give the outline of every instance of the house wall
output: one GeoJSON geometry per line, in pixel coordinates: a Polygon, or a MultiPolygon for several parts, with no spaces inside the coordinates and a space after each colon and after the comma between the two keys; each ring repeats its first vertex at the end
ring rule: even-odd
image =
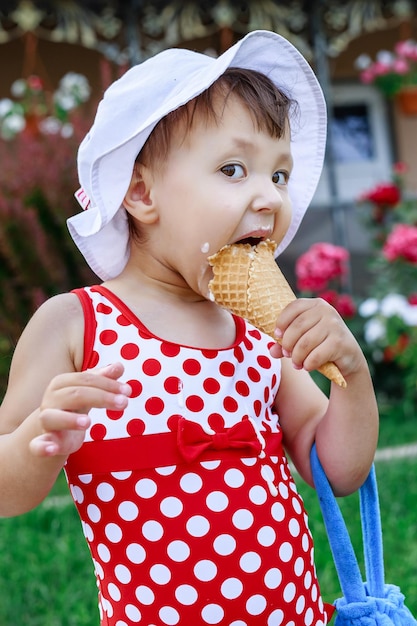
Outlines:
{"type": "Polygon", "coordinates": [[[406,115],[402,113],[398,105],[395,105],[394,126],[394,132],[396,139],[398,158],[408,165],[408,169],[406,177],[407,183],[407,188],[410,193],[417,196],[417,115],[413,116],[406,115]]]}
{"type": "MultiPolygon", "coordinates": [[[[364,52],[373,58],[379,50],[393,50],[397,41],[410,38],[417,40],[417,16],[411,20],[379,31],[364,34],[354,39],[340,56],[330,62],[331,76],[333,81],[358,80],[358,75],[354,65],[355,59],[364,52]]],[[[388,113],[386,122],[390,127],[392,147],[392,161],[404,161],[408,167],[406,178],[407,189],[411,192],[417,194],[417,116],[405,115],[396,101],[386,101],[388,113]]]]}

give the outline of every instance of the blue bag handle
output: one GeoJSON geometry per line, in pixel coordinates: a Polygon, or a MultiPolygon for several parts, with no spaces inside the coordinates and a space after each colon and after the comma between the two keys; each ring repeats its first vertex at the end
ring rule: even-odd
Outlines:
{"type": "MultiPolygon", "coordinates": [[[[347,528],[335,496],[318,457],[315,444],[313,444],[310,457],[313,477],[332,554],[342,591],[348,603],[366,601],[366,593],[357,559],[350,538],[347,528]]],[[[385,583],[382,534],[378,492],[374,465],[372,465],[369,475],[359,490],[360,507],[366,577],[368,594],[376,598],[383,598],[385,583]]]]}

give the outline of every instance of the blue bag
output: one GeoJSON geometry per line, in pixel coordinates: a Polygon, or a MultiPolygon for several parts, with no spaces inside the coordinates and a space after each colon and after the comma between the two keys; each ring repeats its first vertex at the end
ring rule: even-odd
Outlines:
{"type": "Polygon", "coordinates": [[[311,466],[315,485],[338,577],[344,597],[337,599],[334,603],[336,610],[335,626],[416,626],[417,622],[404,604],[404,596],[396,585],[385,584],[384,571],[382,533],[377,485],[374,465],[372,467],[368,477],[359,490],[360,507],[364,553],[366,582],[362,582],[362,576],[341,511],[319,460],[314,443],[311,453],[311,466]]]}

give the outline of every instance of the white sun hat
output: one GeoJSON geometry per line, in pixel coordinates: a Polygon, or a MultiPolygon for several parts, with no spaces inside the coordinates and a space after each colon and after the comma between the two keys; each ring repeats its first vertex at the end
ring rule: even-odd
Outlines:
{"type": "Polygon", "coordinates": [[[85,210],[68,219],[68,228],[77,246],[96,275],[104,280],[116,277],[124,268],[129,257],[129,236],[127,215],[122,203],[129,186],[136,158],[156,124],[166,115],[203,92],[230,67],[253,69],[267,75],[277,87],[298,103],[297,117],[291,121],[291,147],[294,165],[289,184],[289,190],[293,211],[290,227],[277,249],[277,254],[281,253],[292,240],[311,201],[322,171],[326,139],[326,106],[321,88],[309,64],[293,45],[277,34],[269,31],[253,31],[217,58],[185,49],[168,49],[133,67],[107,89],[99,105],[93,126],[80,145],[78,156],[78,172],[81,189],[75,195],[85,210]]]}

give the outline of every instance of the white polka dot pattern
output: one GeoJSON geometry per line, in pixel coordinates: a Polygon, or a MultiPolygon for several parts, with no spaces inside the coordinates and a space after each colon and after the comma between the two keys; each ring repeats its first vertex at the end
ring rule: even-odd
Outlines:
{"type": "MultiPolygon", "coordinates": [[[[128,471],[112,471],[79,475],[71,473],[71,457],[66,468],[71,489],[95,565],[98,586],[102,626],[195,624],[229,626],[323,625],[327,623],[313,563],[313,547],[301,498],[297,493],[286,459],[282,454],[263,458],[241,458],[219,453],[219,459],[128,471]]],[[[230,350],[214,351],[194,350],[166,343],[154,337],[121,306],[101,295],[97,289],[91,290],[97,322],[97,332],[86,366],[93,367],[113,361],[116,354],[124,362],[133,391],[133,399],[124,413],[94,412],[88,440],[116,440],[144,434],[169,432],[175,417],[182,416],[213,428],[229,427],[248,415],[261,431],[279,432],[279,424],[271,404],[277,390],[278,378],[268,355],[268,340],[251,327],[230,350]],[[224,399],[220,416],[219,398],[224,399]],[[253,390],[247,393],[246,384],[253,390]]]]}

